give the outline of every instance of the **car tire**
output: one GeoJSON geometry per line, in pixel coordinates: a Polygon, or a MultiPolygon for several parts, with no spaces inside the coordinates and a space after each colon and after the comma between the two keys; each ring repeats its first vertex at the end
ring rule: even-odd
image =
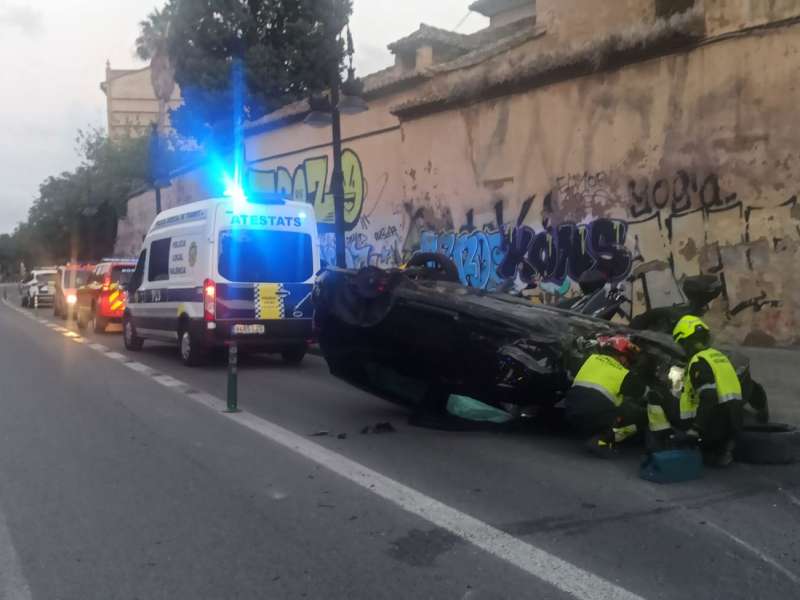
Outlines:
{"type": "Polygon", "coordinates": [[[27,308],[29,303],[29,299],[27,295],[27,294],[21,297],[21,305],[23,308],[27,308]]]}
{"type": "Polygon", "coordinates": [[[291,365],[296,365],[302,362],[306,354],[308,349],[306,345],[294,346],[282,349],[281,355],[284,363],[291,365]]]}
{"type": "Polygon", "coordinates": [[[735,460],[746,463],[755,464],[768,464],[772,465],[789,464],[800,461],[800,431],[790,425],[778,423],[747,425],[738,436],[734,453],[735,460]]]}
{"type": "Polygon", "coordinates": [[[123,316],[123,339],[125,350],[134,351],[138,351],[142,350],[144,339],[138,336],[134,324],[128,315],[123,316]]]}
{"type": "Polygon", "coordinates": [[[433,252],[418,252],[411,257],[407,264],[407,267],[424,267],[429,270],[430,279],[459,283],[461,282],[459,272],[453,260],[444,254],[433,252]],[[432,269],[429,265],[431,264],[435,265],[432,269]]]}
{"type": "Polygon", "coordinates": [[[96,311],[93,311],[91,318],[91,329],[94,333],[99,334],[104,333],[108,324],[108,320],[102,317],[97,316],[96,311]]]}
{"type": "Polygon", "coordinates": [[[193,367],[201,365],[207,360],[208,354],[208,349],[204,347],[198,338],[192,334],[187,327],[179,331],[178,349],[182,361],[186,366],[193,367]]]}

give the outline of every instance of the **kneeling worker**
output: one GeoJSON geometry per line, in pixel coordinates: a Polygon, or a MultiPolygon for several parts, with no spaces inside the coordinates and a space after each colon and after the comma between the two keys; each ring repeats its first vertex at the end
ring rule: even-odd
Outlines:
{"type": "Polygon", "coordinates": [[[717,466],[727,466],[732,462],[736,436],[742,427],[743,401],[741,384],[734,368],[727,356],[710,347],[711,335],[709,327],[698,317],[689,315],[682,318],[674,328],[673,337],[690,358],[686,371],[680,403],[681,430],[694,429],[699,433],[705,462],[717,466]]]}
{"type": "Polygon", "coordinates": [[[641,350],[625,336],[598,337],[598,352],[592,354],[585,360],[565,398],[565,415],[570,425],[590,437],[587,443],[588,450],[604,458],[613,456],[616,444],[640,432],[647,423],[647,412],[645,406],[646,384],[629,369],[641,350]]]}

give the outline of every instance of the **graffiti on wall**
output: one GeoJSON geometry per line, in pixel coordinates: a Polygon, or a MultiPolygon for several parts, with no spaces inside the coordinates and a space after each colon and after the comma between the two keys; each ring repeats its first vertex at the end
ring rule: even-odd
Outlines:
{"type": "MultiPolygon", "coordinates": [[[[345,257],[348,268],[358,269],[368,266],[387,268],[397,266],[401,261],[401,250],[403,243],[401,235],[402,227],[402,217],[398,214],[393,214],[384,218],[363,216],[355,227],[345,235],[345,257]]],[[[331,265],[336,264],[335,249],[335,234],[330,232],[322,232],[320,236],[321,259],[331,265]]]]}
{"type": "Polygon", "coordinates": [[[521,225],[505,230],[461,232],[423,232],[420,245],[420,252],[437,252],[447,256],[456,264],[463,285],[483,289],[494,289],[505,279],[516,279],[527,285],[546,284],[549,290],[568,289],[571,282],[577,282],[583,273],[599,268],[608,274],[612,282],[622,281],[630,274],[632,260],[630,251],[625,247],[627,224],[624,220],[600,218],[585,224],[563,223],[557,226],[549,226],[537,231],[528,225],[521,225]]]}
{"type": "MultiPolygon", "coordinates": [[[[251,167],[249,171],[249,186],[254,190],[271,193],[279,193],[285,197],[311,204],[314,208],[317,221],[321,231],[331,231],[334,223],[334,205],[331,187],[331,163],[327,154],[306,159],[292,171],[282,165],[266,171],[251,167]]],[[[342,154],[343,181],[345,202],[345,226],[348,231],[354,229],[361,217],[367,195],[367,184],[359,156],[352,149],[345,149],[342,154]]]]}
{"type": "Polygon", "coordinates": [[[420,252],[432,252],[444,254],[454,262],[458,270],[460,279],[464,285],[482,289],[494,289],[502,281],[498,271],[505,255],[502,231],[442,232],[424,231],[421,237],[420,252]]]}
{"type": "Polygon", "coordinates": [[[628,184],[630,199],[630,212],[633,219],[666,209],[673,213],[682,213],[697,208],[718,208],[737,202],[737,193],[728,193],[721,188],[719,177],[716,173],[702,174],[679,169],[673,176],[652,180],[645,178],[639,180],[631,179],[628,184]]]}

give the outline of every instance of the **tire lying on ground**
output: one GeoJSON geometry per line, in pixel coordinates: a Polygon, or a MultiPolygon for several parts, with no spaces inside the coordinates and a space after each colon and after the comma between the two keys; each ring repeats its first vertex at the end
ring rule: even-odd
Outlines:
{"type": "Polygon", "coordinates": [[[800,460],[800,431],[791,425],[779,423],[758,424],[746,425],[744,429],[738,436],[734,456],[736,461],[753,464],[790,464],[800,460]]]}

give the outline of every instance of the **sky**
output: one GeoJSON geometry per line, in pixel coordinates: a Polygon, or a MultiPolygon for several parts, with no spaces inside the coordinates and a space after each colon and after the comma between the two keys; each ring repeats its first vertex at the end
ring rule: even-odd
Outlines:
{"type": "MultiPolygon", "coordinates": [[[[75,140],[78,129],[106,126],[105,98],[98,85],[105,76],[105,62],[109,59],[113,68],[138,68],[146,65],[135,58],[133,50],[138,24],[154,7],[162,4],[161,0],[0,0],[0,183],[0,233],[10,233],[18,222],[25,220],[40,183],[50,176],[74,169],[78,163],[75,140]]],[[[392,64],[392,57],[385,45],[416,30],[420,22],[466,33],[482,28],[488,23],[483,17],[468,11],[469,0],[354,0],[354,12],[351,23],[356,49],[356,69],[361,76],[392,64]]]]}

